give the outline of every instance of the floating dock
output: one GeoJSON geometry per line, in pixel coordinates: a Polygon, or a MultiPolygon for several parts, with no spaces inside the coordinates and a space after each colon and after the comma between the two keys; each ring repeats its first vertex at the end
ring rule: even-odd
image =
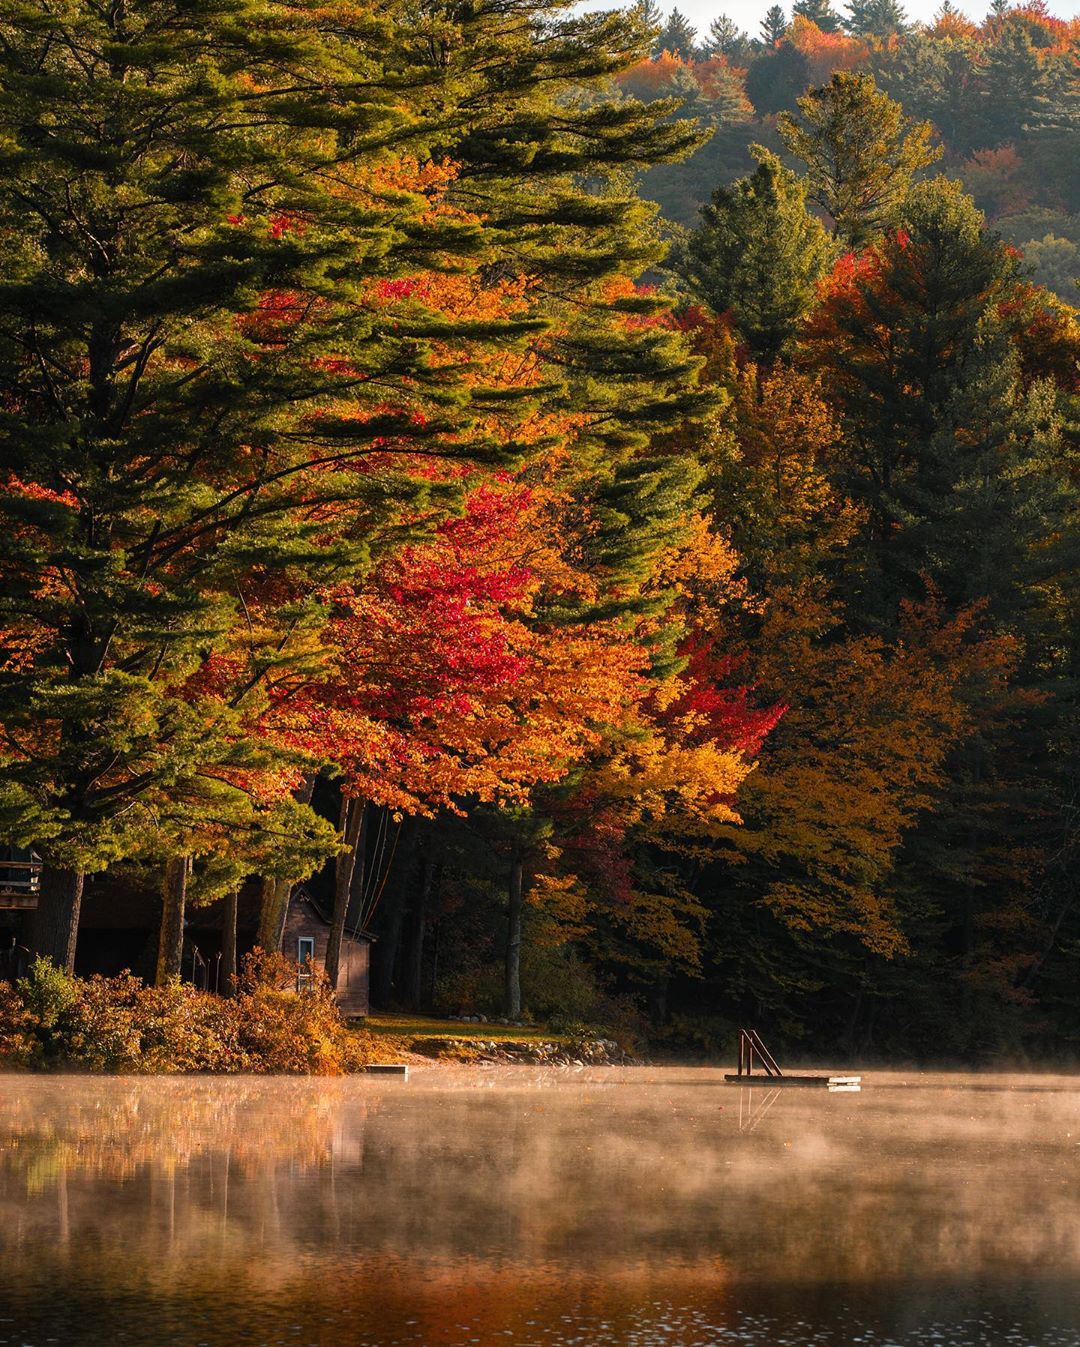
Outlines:
{"type": "Polygon", "coordinates": [[[763,1085],[771,1089],[783,1087],[823,1088],[833,1091],[857,1091],[861,1089],[861,1076],[817,1074],[787,1075],[783,1073],[755,1030],[740,1030],[738,1072],[726,1073],[724,1078],[727,1083],[744,1086],[763,1085]],[[755,1057],[763,1070],[755,1075],[755,1057]]]}
{"type": "Polygon", "coordinates": [[[724,1078],[727,1083],[745,1086],[762,1085],[770,1088],[785,1087],[810,1087],[827,1088],[831,1090],[852,1090],[859,1089],[861,1085],[861,1076],[835,1075],[787,1075],[749,1074],[726,1073],[724,1078]]]}

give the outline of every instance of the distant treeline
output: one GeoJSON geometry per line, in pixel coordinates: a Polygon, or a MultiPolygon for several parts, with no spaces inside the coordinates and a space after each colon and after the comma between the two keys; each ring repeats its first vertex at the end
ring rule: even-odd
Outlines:
{"type": "Polygon", "coordinates": [[[1078,126],[1077,54],[1080,49],[1080,20],[1055,18],[1041,1],[1012,8],[998,0],[980,25],[970,22],[946,0],[932,25],[912,25],[895,0],[858,0],[839,14],[824,0],[802,0],[788,13],[778,4],[768,10],[759,33],[750,37],[723,15],[697,34],[677,8],[665,18],[652,8],[648,16],[658,30],[650,60],[620,77],[623,87],[641,99],[674,96],[686,100],[682,115],[699,118],[717,134],[686,163],[655,168],[645,176],[645,189],[670,220],[689,226],[715,186],[744,173],[751,163],[747,147],[756,140],[775,148],[774,115],[793,108],[797,97],[838,70],[865,71],[914,118],[929,120],[944,151],[943,168],[962,182],[1003,238],[1021,248],[1036,280],[1073,303],[1080,271],[1080,181],[1075,136],[1078,126]]]}

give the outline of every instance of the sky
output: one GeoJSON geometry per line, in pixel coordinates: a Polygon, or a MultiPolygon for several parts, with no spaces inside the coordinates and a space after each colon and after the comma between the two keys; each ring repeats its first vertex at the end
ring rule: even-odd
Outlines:
{"type": "MultiPolygon", "coordinates": [[[[656,0],[665,14],[675,4],[702,33],[719,13],[725,13],[737,23],[739,27],[755,36],[762,16],[773,0],[656,0]]],[[[940,6],[941,0],[901,0],[910,19],[914,21],[929,21],[940,6]]],[[[955,5],[975,21],[981,20],[989,7],[989,0],[954,0],[955,5]]],[[[1080,0],[1049,0],[1049,7],[1052,13],[1064,18],[1080,16],[1080,0]]],[[[845,6],[842,0],[833,0],[833,7],[843,12],[845,6]]],[[[790,12],[790,0],[780,0],[786,11],[790,12]]]]}

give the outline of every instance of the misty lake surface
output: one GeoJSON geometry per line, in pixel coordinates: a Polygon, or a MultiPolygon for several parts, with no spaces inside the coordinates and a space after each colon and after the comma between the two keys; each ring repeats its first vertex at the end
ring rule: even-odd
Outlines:
{"type": "Polygon", "coordinates": [[[709,1347],[713,1344],[1077,1347],[1080,1342],[1080,1081],[1076,1077],[866,1073],[862,1093],[724,1086],[721,1071],[672,1067],[573,1071],[430,1067],[402,1080],[120,1079],[0,1076],[0,1346],[152,1344],[489,1347],[709,1347]]]}

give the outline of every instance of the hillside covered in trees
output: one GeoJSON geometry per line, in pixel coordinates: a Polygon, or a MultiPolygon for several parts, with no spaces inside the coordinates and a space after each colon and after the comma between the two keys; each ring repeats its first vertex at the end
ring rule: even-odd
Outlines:
{"type": "Polygon", "coordinates": [[[1074,152],[1077,114],[1076,67],[1080,20],[1057,19],[1041,0],[1015,8],[997,0],[981,24],[972,23],[946,0],[931,26],[910,24],[897,0],[860,0],[839,12],[825,0],[797,0],[789,12],[777,4],[768,9],[758,34],[748,35],[721,14],[699,35],[676,8],[666,18],[649,9],[657,31],[650,58],[619,78],[625,88],[639,98],[677,96],[685,101],[680,115],[696,117],[717,132],[687,163],[654,168],[645,178],[645,192],[660,203],[668,220],[690,227],[715,188],[752,168],[749,146],[758,141],[776,150],[775,115],[794,109],[797,98],[838,71],[865,72],[913,118],[928,121],[942,153],[939,170],[960,180],[1004,240],[1022,248],[1035,279],[1072,304],[1080,271],[1080,180],[1074,152]]]}
{"type": "Polygon", "coordinates": [[[754,41],[720,18],[699,38],[680,17],[503,0],[481,6],[137,0],[122,6],[0,2],[0,474],[0,833],[11,857],[41,857],[38,899],[12,938],[70,969],[85,884],[142,892],[157,936],[139,973],[165,983],[180,971],[185,913],[257,889],[260,944],[276,945],[292,889],[303,881],[331,912],[330,982],[349,927],[371,930],[375,1004],[632,1026],[715,1047],[744,1019],[792,1045],[953,1056],[1074,1050],[1080,1038],[1080,910],[1077,906],[1080,322],[1071,304],[1080,192],[1075,159],[1080,29],[1032,4],[970,24],[947,6],[932,29],[911,28],[891,0],[857,0],[843,21],[818,0],[770,13],[754,41]]]}

